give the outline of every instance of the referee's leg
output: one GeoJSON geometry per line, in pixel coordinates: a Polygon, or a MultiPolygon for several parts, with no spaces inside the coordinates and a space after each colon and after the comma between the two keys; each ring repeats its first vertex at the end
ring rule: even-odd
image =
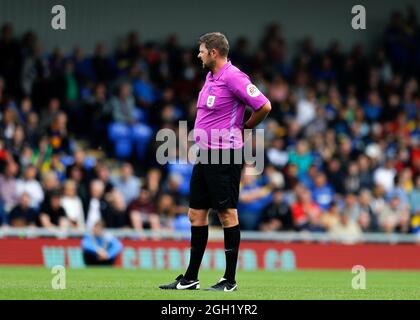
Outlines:
{"type": "Polygon", "coordinates": [[[223,227],[224,233],[224,241],[226,262],[226,266],[225,273],[223,277],[225,279],[230,283],[235,284],[236,282],[235,275],[236,277],[236,269],[238,257],[240,241],[240,230],[237,209],[226,209],[218,213],[219,219],[223,227]]]}
{"type": "Polygon", "coordinates": [[[208,209],[196,209],[190,208],[188,213],[191,224],[191,238],[190,261],[185,275],[179,275],[174,282],[159,286],[162,289],[185,290],[193,290],[200,289],[200,286],[198,278],[198,273],[208,240],[208,209]]]}
{"type": "Polygon", "coordinates": [[[190,258],[189,265],[185,274],[185,279],[190,280],[198,280],[198,274],[201,263],[206,247],[208,239],[208,209],[196,209],[190,208],[188,213],[191,224],[191,241],[190,258]]]}
{"type": "Polygon", "coordinates": [[[204,290],[206,290],[231,292],[237,290],[237,285],[235,277],[236,275],[236,269],[238,257],[240,241],[240,228],[238,218],[237,209],[230,208],[228,209],[219,209],[218,215],[224,231],[224,240],[226,263],[225,275],[214,285],[204,290]]]}

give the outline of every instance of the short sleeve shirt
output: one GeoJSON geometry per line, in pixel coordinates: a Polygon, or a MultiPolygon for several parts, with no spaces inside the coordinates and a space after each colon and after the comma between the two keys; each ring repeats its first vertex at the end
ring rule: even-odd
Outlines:
{"type": "Polygon", "coordinates": [[[255,111],[259,109],[269,101],[251,81],[249,77],[228,61],[214,76],[210,71],[207,75],[205,83],[199,94],[197,104],[197,113],[194,130],[194,134],[195,140],[199,147],[205,149],[237,149],[243,147],[242,131],[243,129],[243,119],[246,107],[249,106],[255,111]]]}

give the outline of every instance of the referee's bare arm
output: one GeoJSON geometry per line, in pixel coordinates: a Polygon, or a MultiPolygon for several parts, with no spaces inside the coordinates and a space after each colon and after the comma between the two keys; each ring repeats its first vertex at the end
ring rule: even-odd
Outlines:
{"type": "Polygon", "coordinates": [[[246,122],[244,128],[245,129],[253,129],[265,119],[271,110],[271,105],[270,101],[267,101],[263,106],[256,111],[254,111],[250,117],[246,122]]]}

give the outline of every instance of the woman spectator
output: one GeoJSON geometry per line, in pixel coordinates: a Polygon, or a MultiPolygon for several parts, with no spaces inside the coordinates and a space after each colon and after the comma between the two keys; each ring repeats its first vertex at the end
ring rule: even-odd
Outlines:
{"type": "Polygon", "coordinates": [[[65,211],[67,217],[69,221],[71,226],[76,229],[83,230],[85,229],[85,226],[83,206],[81,199],[77,195],[77,185],[75,181],[71,180],[68,180],[64,183],[63,196],[61,200],[61,205],[65,211]]]}

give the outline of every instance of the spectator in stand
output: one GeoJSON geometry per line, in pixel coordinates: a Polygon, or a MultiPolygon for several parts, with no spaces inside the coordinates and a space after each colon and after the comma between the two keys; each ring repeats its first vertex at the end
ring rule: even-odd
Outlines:
{"type": "Polygon", "coordinates": [[[306,140],[299,140],[296,146],[296,151],[293,151],[289,153],[289,163],[297,165],[298,169],[298,174],[301,175],[306,173],[311,165],[312,165],[313,159],[311,154],[310,153],[309,146],[306,140]]]}
{"type": "Polygon", "coordinates": [[[51,155],[50,161],[46,162],[43,163],[42,167],[42,171],[47,172],[51,171],[52,172],[56,175],[59,182],[60,183],[64,182],[66,179],[66,168],[61,161],[61,159],[60,154],[56,153],[52,154],[51,155]]]}
{"type": "Polygon", "coordinates": [[[341,195],[345,193],[345,188],[344,183],[346,175],[345,174],[343,167],[340,162],[337,158],[331,158],[327,163],[326,173],[328,178],[329,183],[330,182],[332,187],[337,193],[341,195]]]}
{"type": "Polygon", "coordinates": [[[302,99],[298,102],[297,109],[297,113],[296,117],[299,124],[302,128],[309,124],[311,121],[315,119],[316,115],[316,111],[317,107],[316,103],[316,93],[314,89],[310,88],[309,88],[304,99],[302,99]]]}
{"type": "Polygon", "coordinates": [[[406,181],[404,177],[406,174],[406,170],[402,169],[395,178],[395,185],[393,189],[386,194],[387,201],[389,202],[391,198],[395,196],[399,198],[401,206],[403,206],[407,208],[409,208],[409,201],[408,192],[406,192],[405,187],[404,185],[406,181]]]}
{"type": "Polygon", "coordinates": [[[142,187],[141,191],[139,195],[136,199],[131,202],[128,208],[128,213],[130,220],[131,224],[135,230],[142,231],[145,227],[153,230],[160,230],[160,220],[158,215],[156,212],[156,207],[152,199],[150,191],[146,187],[142,187]]]}
{"type": "Polygon", "coordinates": [[[241,229],[246,230],[257,230],[262,210],[270,203],[272,198],[271,189],[268,185],[262,185],[257,176],[255,170],[252,170],[251,167],[247,168],[253,172],[249,174],[243,174],[242,181],[242,186],[239,197],[238,210],[240,212],[239,219],[241,225],[241,229]]]}
{"type": "Polygon", "coordinates": [[[321,210],[317,204],[312,200],[312,196],[310,191],[302,185],[298,185],[295,189],[297,200],[292,204],[291,208],[294,226],[296,230],[301,231],[321,231],[322,229],[320,218],[321,218],[321,210]]]}
{"type": "Polygon", "coordinates": [[[58,115],[60,111],[61,106],[60,101],[58,98],[54,97],[49,100],[48,107],[42,113],[41,111],[40,118],[41,122],[39,124],[39,129],[42,131],[46,131],[51,124],[52,124],[54,120],[58,115]]]}
{"type": "Polygon", "coordinates": [[[340,209],[337,203],[338,202],[332,202],[326,213],[324,213],[321,217],[321,224],[322,226],[327,232],[332,230],[336,225],[340,223],[340,209]]]}
{"type": "Polygon", "coordinates": [[[128,124],[132,124],[136,122],[136,109],[135,100],[132,94],[131,90],[131,85],[128,83],[124,83],[120,85],[118,92],[118,97],[116,96],[112,97],[109,103],[109,107],[112,113],[112,117],[113,121],[128,124]]]}
{"type": "Polygon", "coordinates": [[[77,195],[77,185],[75,181],[71,180],[67,180],[64,184],[63,196],[61,200],[61,205],[65,211],[67,217],[70,223],[71,227],[81,230],[85,230],[85,220],[84,222],[85,217],[83,209],[83,205],[81,199],[77,195]]]}
{"type": "Polygon", "coordinates": [[[103,213],[103,219],[106,227],[115,229],[116,228],[124,228],[130,225],[126,210],[126,204],[123,196],[118,190],[114,189],[113,191],[106,195],[106,201],[109,205],[103,213]]]}
{"type": "Polygon", "coordinates": [[[18,115],[15,109],[11,107],[7,107],[3,112],[2,118],[0,121],[0,136],[4,138],[7,145],[11,145],[12,144],[14,135],[19,124],[19,120],[18,115]]]}
{"type": "Polygon", "coordinates": [[[411,221],[411,225],[410,223],[412,233],[417,234],[415,235],[420,236],[420,210],[417,210],[413,216],[412,215],[411,221]]]}
{"type": "Polygon", "coordinates": [[[90,198],[86,201],[84,209],[86,216],[86,226],[88,230],[92,230],[96,223],[101,220],[105,217],[109,206],[109,204],[104,198],[104,187],[105,189],[104,183],[100,180],[92,180],[90,184],[90,198]]]}
{"type": "Polygon", "coordinates": [[[327,211],[334,199],[335,194],[334,191],[327,183],[326,175],[323,173],[317,173],[314,180],[315,184],[312,190],[312,196],[314,200],[319,207],[323,212],[327,211]]]}
{"type": "Polygon", "coordinates": [[[273,189],[273,198],[272,202],[263,209],[261,216],[261,221],[259,226],[259,230],[264,231],[292,230],[293,226],[292,216],[291,212],[290,207],[286,202],[284,198],[284,192],[280,189],[273,189]]]}
{"type": "Polygon", "coordinates": [[[37,176],[37,168],[33,165],[28,165],[25,170],[23,179],[18,179],[16,185],[16,191],[19,198],[23,193],[27,193],[30,196],[31,200],[30,204],[31,208],[38,209],[44,198],[44,192],[40,183],[36,178],[37,176]]]}
{"type": "Polygon", "coordinates": [[[52,193],[60,189],[60,184],[56,174],[52,171],[47,171],[44,175],[42,179],[42,185],[44,192],[44,203],[45,201],[48,203],[49,198],[51,194],[52,193]]]}
{"type": "Polygon", "coordinates": [[[120,176],[111,176],[111,181],[117,190],[123,194],[124,198],[126,204],[130,204],[138,195],[140,191],[141,184],[139,179],[133,173],[133,168],[130,163],[126,162],[121,165],[120,170],[120,176]]]}
{"type": "Polygon", "coordinates": [[[398,196],[394,196],[391,200],[389,206],[387,203],[384,207],[380,212],[378,218],[380,227],[383,232],[388,233],[397,232],[406,233],[409,231],[410,217],[409,211],[400,203],[398,196]]]}
{"type": "Polygon", "coordinates": [[[149,191],[151,195],[152,199],[156,199],[161,188],[162,174],[161,170],[157,168],[150,168],[146,175],[146,182],[147,188],[149,191]]]}
{"type": "Polygon", "coordinates": [[[84,178],[84,174],[82,170],[79,166],[75,166],[70,169],[70,170],[68,178],[76,182],[77,186],[77,194],[81,199],[83,203],[87,203],[89,196],[89,182],[88,180],[84,178]]]}
{"type": "Polygon", "coordinates": [[[279,170],[280,170],[284,167],[285,167],[288,161],[288,153],[284,149],[285,143],[284,145],[284,140],[280,138],[274,138],[271,143],[270,147],[267,151],[267,157],[272,164],[279,170]]]}
{"type": "Polygon", "coordinates": [[[157,213],[159,217],[161,224],[161,229],[164,230],[174,230],[174,224],[173,226],[174,218],[178,213],[177,210],[177,205],[176,207],[175,202],[172,196],[166,193],[163,193],[158,197],[157,202],[157,213]]]}
{"type": "Polygon", "coordinates": [[[92,231],[83,238],[81,243],[81,247],[83,251],[83,255],[84,259],[86,265],[91,266],[106,265],[110,266],[114,264],[116,259],[121,252],[123,248],[122,243],[116,238],[110,234],[104,231],[104,223],[102,220],[98,220],[93,226],[92,231]]]}
{"type": "Polygon", "coordinates": [[[344,243],[350,244],[354,244],[357,240],[359,236],[361,236],[362,232],[359,226],[356,221],[352,220],[352,219],[346,212],[342,212],[340,216],[340,221],[331,228],[329,232],[333,237],[341,238],[344,243]]]}
{"type": "Polygon", "coordinates": [[[91,179],[92,173],[90,169],[85,165],[86,158],[86,154],[84,150],[82,149],[76,149],[73,155],[73,163],[66,168],[66,174],[68,179],[70,176],[70,172],[71,172],[73,168],[77,167],[78,168],[82,171],[83,181],[84,182],[88,181],[91,179]]]}
{"type": "Polygon", "coordinates": [[[348,170],[348,174],[345,178],[344,183],[345,192],[348,193],[357,193],[361,188],[361,177],[360,177],[358,164],[355,162],[351,162],[349,167],[348,170]]]}
{"type": "Polygon", "coordinates": [[[44,200],[41,206],[40,210],[39,219],[39,223],[41,227],[49,229],[53,229],[58,227],[61,228],[65,228],[69,225],[67,217],[65,212],[61,204],[61,194],[59,191],[55,191],[50,194],[48,199],[44,200]]]}
{"type": "Polygon", "coordinates": [[[6,167],[4,173],[0,174],[0,201],[3,205],[5,212],[9,212],[18,202],[17,187],[17,182],[16,177],[18,173],[19,168],[16,162],[12,160],[7,162],[6,167]]]}
{"type": "Polygon", "coordinates": [[[365,155],[364,156],[363,154],[359,156],[358,161],[359,168],[360,186],[361,189],[372,189],[374,186],[373,170],[371,168],[370,162],[369,158],[365,155]]]}
{"type": "Polygon", "coordinates": [[[360,193],[359,197],[360,209],[358,221],[361,228],[364,232],[374,232],[378,231],[378,215],[373,211],[372,206],[372,196],[370,191],[364,188],[360,193]]]}
{"type": "Polygon", "coordinates": [[[415,186],[409,195],[409,200],[411,211],[411,213],[414,213],[419,211],[420,209],[420,175],[416,177],[415,182],[415,186]]]}
{"type": "Polygon", "coordinates": [[[383,166],[375,170],[374,175],[374,181],[376,185],[381,185],[385,190],[387,192],[391,191],[394,187],[394,183],[396,175],[396,171],[394,167],[394,161],[392,158],[388,158],[383,166]]]}
{"type": "Polygon", "coordinates": [[[104,141],[103,137],[106,136],[106,125],[110,122],[112,118],[111,111],[107,106],[107,89],[105,83],[98,83],[95,88],[93,96],[89,96],[85,102],[84,108],[86,109],[87,117],[87,122],[89,126],[87,130],[88,132],[88,137],[92,145],[96,147],[104,147],[104,141]]]}
{"type": "Polygon", "coordinates": [[[345,195],[344,200],[344,205],[341,211],[343,214],[347,215],[350,219],[354,221],[358,221],[360,213],[360,209],[357,195],[352,193],[349,193],[345,195]]]}
{"type": "Polygon", "coordinates": [[[51,147],[52,145],[52,151],[58,153],[63,152],[67,154],[71,153],[71,144],[70,139],[68,135],[67,126],[68,118],[65,112],[59,112],[54,119],[52,123],[49,127],[47,131],[51,147]]]}
{"type": "Polygon", "coordinates": [[[105,194],[109,194],[108,193],[113,191],[114,187],[114,186],[111,181],[110,176],[109,168],[108,167],[105,163],[101,162],[97,162],[97,163],[94,169],[94,173],[95,177],[103,182],[105,186],[105,194]]]}
{"type": "Polygon", "coordinates": [[[102,43],[97,43],[95,47],[94,54],[91,60],[92,67],[95,78],[97,82],[108,83],[111,79],[113,72],[111,62],[108,56],[106,56],[106,46],[102,43]]]}
{"type": "Polygon", "coordinates": [[[35,227],[38,219],[38,212],[30,206],[31,202],[31,198],[29,194],[24,192],[20,195],[19,202],[11,211],[8,218],[10,227],[35,227]]]}

